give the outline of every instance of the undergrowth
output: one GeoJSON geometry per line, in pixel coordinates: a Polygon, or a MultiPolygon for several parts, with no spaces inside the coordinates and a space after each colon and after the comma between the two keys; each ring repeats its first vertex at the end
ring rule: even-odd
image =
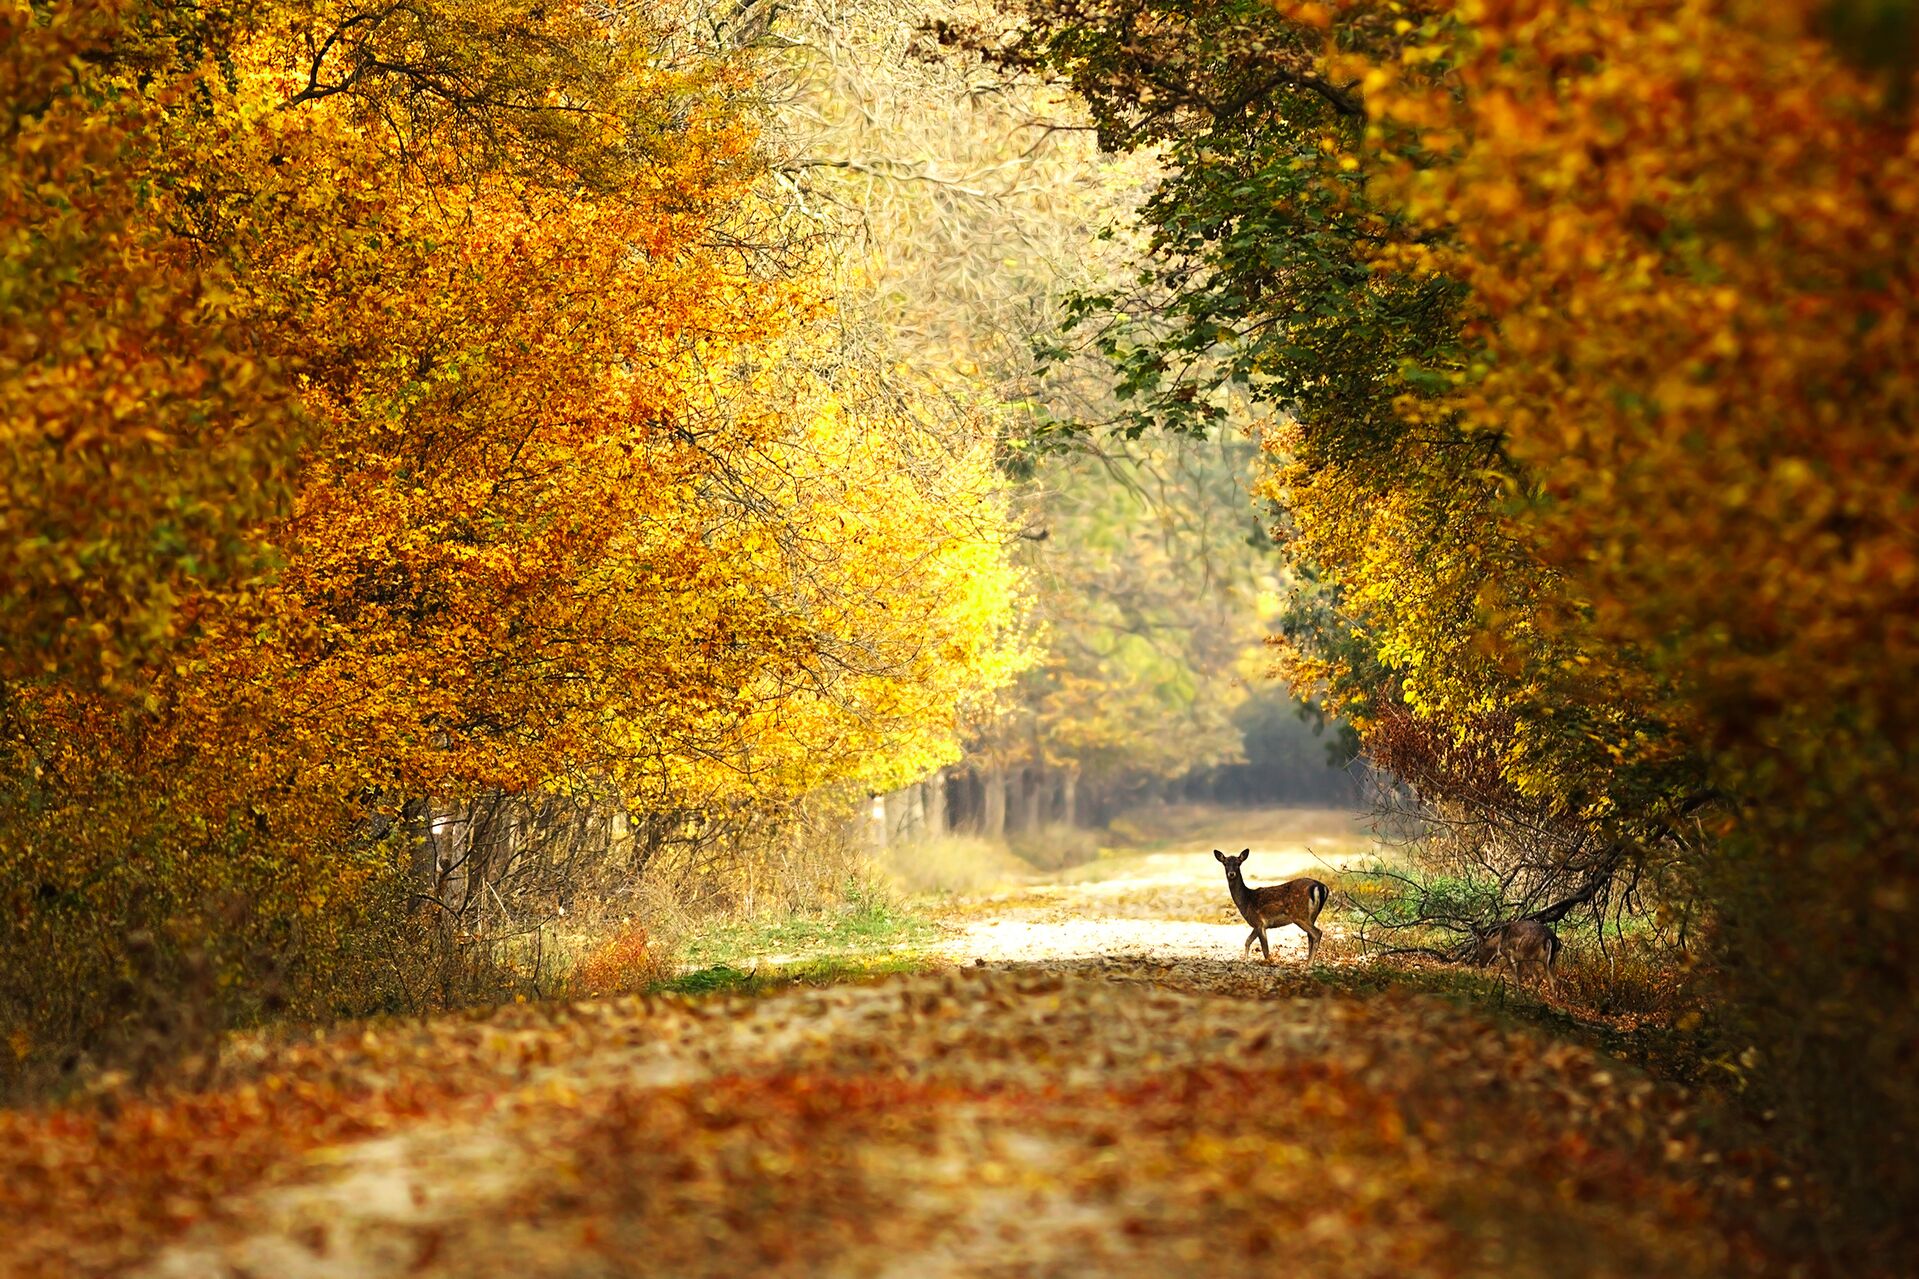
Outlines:
{"type": "Polygon", "coordinates": [[[736,965],[756,957],[783,955],[831,956],[866,951],[897,949],[930,941],[937,933],[932,923],[903,908],[879,888],[859,879],[849,880],[841,903],[824,909],[779,916],[715,923],[687,939],[680,956],[689,967],[706,968],[736,965]]]}
{"type": "Polygon", "coordinates": [[[648,993],[690,996],[731,995],[755,996],[797,986],[819,987],[862,982],[889,976],[918,973],[932,967],[932,960],[909,954],[830,956],[745,970],[723,963],[701,968],[651,986],[648,993]]]}
{"type": "Polygon", "coordinates": [[[1528,1026],[1600,1051],[1675,1083],[1715,1085],[1731,1082],[1719,1068],[1720,1042],[1713,1022],[1680,971],[1657,964],[1643,955],[1623,955],[1609,974],[1604,958],[1563,956],[1551,992],[1488,971],[1461,965],[1389,959],[1277,969],[1275,996],[1316,998],[1331,994],[1361,998],[1402,993],[1438,997],[1501,1021],[1528,1026]]]}

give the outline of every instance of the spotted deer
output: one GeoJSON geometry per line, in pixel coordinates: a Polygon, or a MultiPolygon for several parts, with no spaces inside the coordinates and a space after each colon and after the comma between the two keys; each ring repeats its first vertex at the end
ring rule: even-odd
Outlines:
{"type": "Polygon", "coordinates": [[[1473,963],[1481,967],[1502,962],[1510,968],[1515,979],[1522,979],[1528,970],[1533,972],[1541,985],[1554,988],[1552,968],[1560,948],[1560,942],[1551,928],[1536,919],[1523,918],[1496,925],[1479,935],[1473,963]]]}
{"type": "Polygon", "coordinates": [[[1259,943],[1266,963],[1272,963],[1267,929],[1296,923],[1307,934],[1309,964],[1312,960],[1323,934],[1314,924],[1328,897],[1328,890],[1324,884],[1312,878],[1300,878],[1276,885],[1249,889],[1242,878],[1242,867],[1250,852],[1248,848],[1235,857],[1215,849],[1214,856],[1225,868],[1227,883],[1233,902],[1252,929],[1243,950],[1248,954],[1254,941],[1259,943]]]}

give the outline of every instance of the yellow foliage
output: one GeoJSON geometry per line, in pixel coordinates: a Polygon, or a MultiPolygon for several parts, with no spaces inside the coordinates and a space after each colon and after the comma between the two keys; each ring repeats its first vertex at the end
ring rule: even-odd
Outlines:
{"type": "Polygon", "coordinates": [[[73,967],[77,1024],[117,1014],[83,1005],[128,929],[243,918],[209,943],[227,964],[294,972],[362,927],[400,928],[415,848],[401,846],[407,804],[613,779],[631,809],[772,808],[830,783],[893,785],[955,755],[958,714],[1005,682],[1020,661],[1000,483],[978,424],[939,416],[833,346],[813,261],[766,193],[744,62],[692,46],[668,11],[548,0],[442,0],[380,12],[268,2],[229,9],[107,3],[5,10],[0,82],[21,133],[0,185],[0,485],[1,943],[73,967]]]}

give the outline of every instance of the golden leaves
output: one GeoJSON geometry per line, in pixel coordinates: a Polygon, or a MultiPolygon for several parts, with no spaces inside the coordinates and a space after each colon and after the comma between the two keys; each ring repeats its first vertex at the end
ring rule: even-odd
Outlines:
{"type": "MultiPolygon", "coordinates": [[[[1472,285],[1489,320],[1493,358],[1456,402],[1511,442],[1519,460],[1549,482],[1567,475],[1573,500],[1537,522],[1551,554],[1601,592],[1639,603],[1624,641],[1683,644],[1686,662],[1717,684],[1759,675],[1734,636],[1752,598],[1793,599],[1794,620],[1774,632],[1788,649],[1766,654],[1812,679],[1846,665],[1856,641],[1824,624],[1850,608],[1841,596],[1855,542],[1826,542],[1813,531],[1841,509],[1857,535],[1890,547],[1908,536],[1886,501],[1911,487],[1912,452],[1885,428],[1908,412],[1911,390],[1866,371],[1910,366],[1911,261],[1892,245],[1882,212],[1911,202],[1919,176],[1890,131],[1866,113],[1871,95],[1805,27],[1807,8],[1767,5],[1765,19],[1732,20],[1705,5],[1632,12],[1553,6],[1550,23],[1490,9],[1474,26],[1456,121],[1459,163],[1399,177],[1411,212],[1459,229],[1442,265],[1472,285]],[[1580,57],[1595,59],[1581,75],[1549,75],[1580,57]],[[1842,402],[1818,387],[1849,386],[1842,402]]],[[[1870,607],[1905,611],[1884,597],[1870,607]]]]}
{"type": "MultiPolygon", "coordinates": [[[[1437,271],[1471,290],[1465,330],[1482,349],[1431,405],[1505,450],[1524,482],[1495,531],[1539,560],[1511,577],[1487,558],[1488,574],[1538,589],[1539,608],[1473,615],[1483,663],[1451,662],[1444,564],[1368,549],[1339,477],[1287,481],[1323,549],[1384,632],[1395,662],[1423,650],[1419,698],[1443,718],[1479,691],[1582,730],[1605,750],[1576,768],[1545,767],[1554,732],[1525,738],[1524,783],[1542,793],[1591,797],[1649,764],[1672,775],[1606,810],[1647,825],[1649,845],[1695,850],[1748,1033],[1770,1048],[1772,1081],[1799,1106],[1798,1134],[1840,1184],[1858,1184],[1860,1220],[1909,1218],[1914,1181],[1901,1170],[1889,1184],[1860,1152],[1883,1132],[1919,1124],[1919,1096],[1900,1075],[1863,1064],[1911,1039],[1911,1021],[1845,1011],[1896,1007],[1919,965],[1903,924],[1875,918],[1793,965],[1776,962],[1765,918],[1788,898],[1804,909],[1850,910],[1859,876],[1904,890],[1919,876],[1919,846],[1883,801],[1908,783],[1919,720],[1919,604],[1912,494],[1919,489],[1919,259],[1911,253],[1911,210],[1919,206],[1919,134],[1909,102],[1828,42],[1853,15],[1820,3],[1459,3],[1444,96],[1410,97],[1382,76],[1369,96],[1376,189],[1413,222],[1420,244],[1379,257],[1375,273],[1437,271]],[[1711,801],[1730,809],[1688,835],[1662,815],[1711,801]],[[1497,661],[1500,650],[1547,659],[1524,667],[1497,661]]],[[[1397,548],[1425,556],[1451,536],[1407,537],[1382,527],[1397,548]]]]}
{"type": "Polygon", "coordinates": [[[1224,1240],[1255,1256],[1310,1242],[1314,1260],[1354,1274],[1445,1276],[1476,1272],[1511,1254],[1573,1256],[1582,1275],[1727,1273],[1747,1233],[1701,1191],[1711,1181],[1740,1197],[1770,1165],[1765,1152],[1713,1146],[1687,1099],[1583,1048],[1496,1026],[1437,998],[1332,995],[1318,981],[1274,993],[1272,972],[1251,964],[1117,961],[939,973],[872,986],[690,1004],[629,999],[356,1028],[296,1046],[257,1045],[209,1089],[124,1099],[114,1122],[85,1105],[7,1120],[0,1152],[0,1257],[22,1273],[111,1273],[185,1238],[175,1261],[240,1263],[273,1247],[325,1247],[332,1262],[474,1274],[577,1270],[584,1247],[598,1264],[693,1272],[753,1265],[795,1275],[965,1249],[1111,1274],[1165,1274],[1224,1240]],[[373,1165],[422,1187],[399,1216],[338,1187],[373,1165]]]}
{"type": "Polygon", "coordinates": [[[434,1],[387,11],[270,4],[231,14],[162,7],[122,26],[117,6],[68,5],[0,64],[25,140],[0,182],[0,667],[7,794],[0,908],[23,949],[94,956],[74,995],[112,980],[117,929],[145,901],[194,919],[230,896],[253,904],[245,946],[280,948],[289,925],[322,949],[406,869],[389,824],[417,796],[536,790],[590,774],[677,809],[780,802],[821,783],[923,770],[954,753],[954,706],[990,693],[1017,663],[999,483],[983,438],[932,438],[920,410],[832,351],[810,262],[753,191],[761,163],[741,70],[689,46],[661,10],[576,3],[434,1]],[[44,906],[76,882],[96,894],[73,919],[44,906]]]}

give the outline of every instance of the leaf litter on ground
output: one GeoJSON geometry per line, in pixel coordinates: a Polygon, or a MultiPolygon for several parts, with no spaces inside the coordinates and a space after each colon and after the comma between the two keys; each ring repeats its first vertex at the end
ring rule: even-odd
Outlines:
{"type": "Polygon", "coordinates": [[[1342,994],[1252,962],[1124,957],[962,969],[748,999],[619,999],[375,1027],[256,1054],[201,1091],[106,1097],[0,1117],[0,1272],[24,1275],[720,1275],[1162,1275],[1238,1258],[1315,1273],[1420,1277],[1535,1268],[1558,1275],[1697,1276],[1776,1271],[1749,1222],[1778,1176],[1760,1149],[1719,1149],[1704,1138],[1695,1100],[1596,1053],[1423,996],[1342,994]]]}

